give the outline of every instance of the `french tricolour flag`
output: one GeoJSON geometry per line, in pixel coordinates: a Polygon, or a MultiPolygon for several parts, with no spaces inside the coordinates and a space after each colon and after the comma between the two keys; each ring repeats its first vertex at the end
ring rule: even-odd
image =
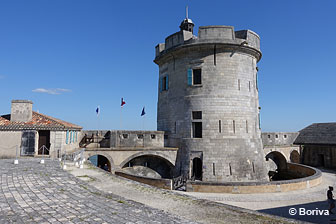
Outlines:
{"type": "Polygon", "coordinates": [[[123,105],[127,104],[126,103],[123,99],[122,97],[121,99],[121,107],[123,107],[123,105]]]}

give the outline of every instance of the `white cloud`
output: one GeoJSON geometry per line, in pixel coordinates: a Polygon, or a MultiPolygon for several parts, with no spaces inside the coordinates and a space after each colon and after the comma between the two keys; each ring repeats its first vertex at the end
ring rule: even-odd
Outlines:
{"type": "Polygon", "coordinates": [[[72,90],[60,88],[50,89],[41,88],[37,88],[37,89],[32,90],[32,92],[45,93],[55,95],[57,95],[61,94],[65,92],[69,92],[72,90]]]}

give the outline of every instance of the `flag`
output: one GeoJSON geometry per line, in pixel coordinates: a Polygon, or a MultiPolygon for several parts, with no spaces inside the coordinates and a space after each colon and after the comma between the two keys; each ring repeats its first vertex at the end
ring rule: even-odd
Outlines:
{"type": "Polygon", "coordinates": [[[100,110],[100,106],[97,106],[96,110],[97,118],[99,116],[100,110]]]}
{"type": "Polygon", "coordinates": [[[143,107],[142,111],[141,116],[144,116],[146,114],[145,111],[145,107],[143,107]]]}
{"type": "Polygon", "coordinates": [[[122,108],[125,103],[126,102],[122,99],[124,98],[121,98],[121,106],[122,108]]]}

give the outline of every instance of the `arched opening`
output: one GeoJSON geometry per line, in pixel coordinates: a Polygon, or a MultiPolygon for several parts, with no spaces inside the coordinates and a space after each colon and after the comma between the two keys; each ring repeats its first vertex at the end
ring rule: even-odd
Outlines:
{"type": "Polygon", "coordinates": [[[290,155],[290,161],[293,163],[300,163],[300,154],[297,152],[299,151],[293,150],[290,155]]]}
{"type": "Polygon", "coordinates": [[[111,164],[109,160],[105,156],[101,155],[96,155],[89,157],[90,162],[94,165],[109,172],[111,171],[111,164]]]}
{"type": "Polygon", "coordinates": [[[159,178],[168,178],[168,179],[172,177],[173,166],[170,162],[163,158],[159,156],[151,155],[144,155],[131,159],[130,161],[126,162],[122,169],[129,174],[161,179],[159,178]]]}
{"type": "Polygon", "coordinates": [[[281,180],[292,179],[287,174],[287,161],[284,155],[283,156],[280,152],[274,151],[272,151],[266,155],[266,159],[268,167],[269,172],[268,173],[270,180],[281,180]]]}
{"type": "Polygon", "coordinates": [[[202,160],[199,158],[194,158],[192,161],[192,179],[195,180],[200,180],[201,182],[202,178],[202,160]]]}

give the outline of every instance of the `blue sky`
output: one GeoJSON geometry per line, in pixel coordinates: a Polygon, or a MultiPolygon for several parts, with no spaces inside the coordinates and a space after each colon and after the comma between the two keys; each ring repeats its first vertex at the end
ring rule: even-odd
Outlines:
{"type": "Polygon", "coordinates": [[[244,0],[240,1],[195,1],[179,0],[161,1],[157,0],[135,1],[83,0],[0,0],[0,114],[10,114],[10,100],[15,99],[28,99],[34,101],[34,110],[80,125],[87,129],[120,129],[120,98],[124,97],[126,102],[122,116],[122,129],[143,129],[143,121],[140,116],[142,107],[146,107],[145,129],[156,130],[156,119],[158,67],[153,62],[155,52],[154,47],[169,35],[179,30],[179,25],[185,16],[185,5],[189,4],[189,17],[194,21],[196,34],[199,26],[212,25],[233,25],[235,30],[246,29],[252,30],[260,34],[263,57],[259,64],[259,90],[262,131],[297,131],[314,122],[335,122],[336,108],[335,99],[336,93],[335,82],[336,44],[335,40],[336,1],[331,0],[271,1],[267,0],[259,1],[244,0]],[[101,113],[98,121],[94,111],[99,104],[101,108],[101,113]]]}

